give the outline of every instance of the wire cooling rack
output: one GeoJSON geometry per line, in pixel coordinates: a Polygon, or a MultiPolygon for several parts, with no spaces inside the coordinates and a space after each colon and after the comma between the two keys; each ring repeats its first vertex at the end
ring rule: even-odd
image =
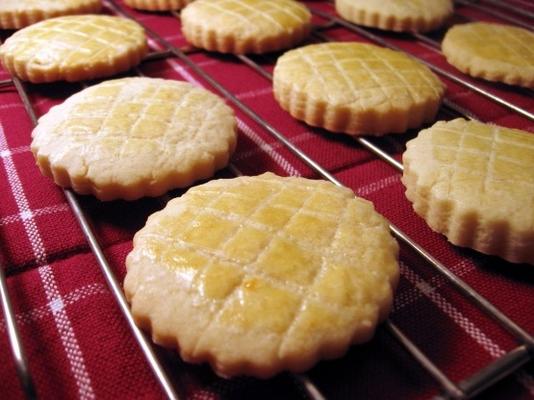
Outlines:
{"type": "MultiPolygon", "coordinates": [[[[387,320],[380,329],[393,337],[412,357],[436,382],[437,398],[472,398],[518,370],[532,359],[534,348],[534,338],[520,326],[437,259],[433,252],[426,249],[392,222],[389,228],[402,246],[426,263],[433,273],[440,275],[464,298],[492,319],[497,326],[508,332],[515,342],[510,349],[459,381],[454,379],[436,362],[392,319],[387,320]]],[[[345,21],[336,16],[331,2],[307,2],[313,14],[315,23],[311,41],[322,42],[337,40],[363,40],[416,56],[410,52],[410,46],[422,46],[437,57],[418,58],[448,84],[461,86],[480,97],[484,101],[495,103],[509,114],[524,121],[534,121],[534,115],[528,105],[534,96],[531,90],[514,88],[516,98],[501,95],[498,91],[507,90],[497,85],[488,85],[469,78],[438,62],[441,34],[390,34],[360,27],[345,21]]],[[[229,89],[226,84],[202,67],[202,63],[195,60],[195,55],[203,52],[185,45],[176,45],[145,23],[142,17],[115,1],[108,1],[104,3],[110,13],[137,20],[146,29],[152,51],[143,61],[143,65],[159,59],[175,59],[205,86],[217,93],[300,160],[314,175],[340,186],[344,185],[335,173],[324,167],[287,133],[276,127],[275,121],[264,116],[261,111],[249,105],[229,89]]],[[[64,194],[79,223],[112,293],[130,329],[166,396],[171,399],[181,398],[176,387],[150,342],[134,323],[119,282],[99,243],[97,236],[79,199],[71,190],[65,190],[64,194]]],[[[9,340],[14,357],[14,364],[27,398],[37,398],[38,394],[33,381],[7,288],[4,271],[0,275],[0,292],[9,340]]],[[[457,0],[456,5],[474,9],[499,21],[532,29],[533,13],[522,7],[520,1],[512,5],[496,0],[487,0],[475,3],[467,0],[457,0]]],[[[368,139],[363,136],[350,139],[399,172],[404,169],[396,151],[390,150],[395,139],[368,139]]],[[[278,55],[271,54],[266,56],[224,56],[223,62],[236,63],[253,71],[265,80],[266,86],[272,79],[271,71],[278,55]]],[[[441,114],[452,118],[485,119],[472,111],[471,107],[448,97],[444,101],[441,114]]],[[[33,124],[37,124],[37,116],[26,85],[15,78],[0,82],[0,86],[14,85],[33,124]]],[[[307,374],[292,374],[293,380],[311,399],[318,400],[326,397],[307,374]]],[[[164,14],[172,18],[179,34],[179,12],[164,14]]],[[[241,175],[240,170],[232,163],[227,169],[234,175],[241,175]]],[[[469,20],[469,16],[458,14],[454,17],[462,21],[469,20]]],[[[140,66],[134,69],[136,75],[146,75],[140,66]]],[[[401,141],[393,145],[393,149],[403,145],[401,141]]],[[[240,78],[235,75],[228,80],[240,78]]]]}

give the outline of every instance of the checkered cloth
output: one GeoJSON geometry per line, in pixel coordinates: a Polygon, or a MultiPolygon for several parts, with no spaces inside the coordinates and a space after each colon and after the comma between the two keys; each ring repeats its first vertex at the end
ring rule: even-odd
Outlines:
{"type": "MultiPolygon", "coordinates": [[[[8,287],[39,396],[44,399],[74,398],[131,399],[164,397],[106,284],[62,191],[39,173],[29,148],[32,124],[15,89],[8,85],[0,89],[0,259],[8,277],[8,287]]],[[[533,271],[528,265],[515,265],[450,245],[443,236],[432,232],[414,212],[404,195],[399,172],[370,154],[349,137],[333,135],[294,120],[273,100],[271,82],[234,57],[201,52],[190,55],[193,62],[357,194],[374,202],[377,209],[512,319],[528,332],[534,333],[533,271]]],[[[401,278],[391,319],[452,379],[462,381],[518,344],[408,248],[401,248],[401,278]]],[[[307,374],[328,399],[377,398],[426,399],[440,392],[437,385],[382,328],[375,337],[370,343],[352,348],[342,359],[320,363],[307,374]]],[[[158,350],[179,392],[185,399],[306,398],[303,390],[288,373],[267,381],[245,378],[226,380],[216,377],[208,367],[184,364],[175,351],[158,350]]],[[[90,197],[80,198],[119,281],[125,276],[124,258],[131,249],[131,238],[150,214],[163,206],[165,199],[145,199],[129,203],[120,201],[101,203],[90,197]]],[[[217,177],[230,177],[236,174],[255,175],[269,170],[281,175],[319,176],[254,121],[236,108],[239,121],[239,143],[230,168],[219,173],[217,177]]],[[[475,113],[481,120],[534,131],[534,123],[445,78],[448,99],[475,113]]],[[[485,393],[488,398],[522,399],[534,397],[534,366],[532,362],[485,393]]],[[[4,319],[0,321],[0,398],[23,398],[9,346],[4,319]]],[[[146,75],[190,81],[213,90],[203,78],[177,58],[146,62],[139,68],[146,75]]],[[[79,84],[26,85],[38,115],[82,88],[79,84]]],[[[128,10],[135,18],[177,46],[185,45],[177,18],[167,13],[144,13],[128,10]]],[[[436,50],[406,35],[378,33],[388,41],[448,71],[459,74],[436,50]]],[[[532,92],[479,81],[475,83],[533,112],[532,92]]],[[[377,139],[376,143],[399,159],[406,141],[417,132],[377,139]]],[[[472,7],[457,6],[455,18],[459,23],[468,19],[497,20],[492,16],[472,7]]],[[[321,31],[332,39],[363,41],[362,37],[336,26],[321,31]]],[[[335,14],[332,3],[309,1],[309,7],[335,14]]],[[[512,0],[506,2],[534,13],[534,3],[527,0],[512,0]]],[[[262,65],[272,71],[275,55],[253,57],[262,65]]],[[[449,119],[456,116],[444,108],[439,117],[449,119]]],[[[0,79],[10,78],[2,70],[0,79]]],[[[442,32],[432,35],[439,41],[442,32]]],[[[316,17],[315,23],[326,22],[316,17]]]]}

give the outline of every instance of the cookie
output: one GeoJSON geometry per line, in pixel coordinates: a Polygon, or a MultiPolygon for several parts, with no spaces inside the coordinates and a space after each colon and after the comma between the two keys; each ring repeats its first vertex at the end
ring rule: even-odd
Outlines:
{"type": "Polygon", "coordinates": [[[310,125],[324,128],[330,131],[347,133],[353,135],[381,135],[389,133],[400,133],[419,126],[434,119],[444,93],[444,84],[424,65],[403,53],[368,44],[351,42],[333,43],[311,45],[288,51],[279,58],[275,66],[273,75],[274,95],[279,104],[295,118],[302,120],[310,125]]]}
{"type": "Polygon", "coordinates": [[[444,234],[452,244],[472,248],[487,254],[499,256],[511,262],[534,264],[534,215],[532,207],[534,198],[534,135],[528,132],[460,119],[447,122],[441,121],[430,128],[420,132],[417,138],[410,141],[403,156],[404,172],[402,180],[406,188],[406,196],[413,204],[414,209],[434,231],[444,234]]]}
{"type": "Polygon", "coordinates": [[[0,48],[0,57],[5,68],[13,75],[23,80],[37,83],[64,80],[72,82],[109,76],[125,71],[138,64],[147,52],[148,48],[144,30],[139,24],[128,19],[104,15],[77,15],[48,19],[22,29],[8,38],[0,48]]]}
{"type": "Polygon", "coordinates": [[[492,23],[477,22],[457,25],[448,30],[442,42],[442,50],[448,62],[463,72],[477,78],[509,84],[522,86],[534,89],[534,33],[522,28],[492,23]]]}
{"type": "Polygon", "coordinates": [[[66,15],[98,13],[102,8],[101,0],[2,0],[0,3],[0,29],[19,29],[45,19],[66,15]]]}
{"type": "Polygon", "coordinates": [[[187,6],[181,13],[182,29],[185,38],[192,44],[197,47],[212,51],[240,54],[247,53],[264,53],[292,47],[308,36],[311,28],[311,15],[309,11],[304,5],[292,0],[196,0],[187,6]]]}
{"type": "Polygon", "coordinates": [[[146,196],[158,196],[173,188],[188,186],[198,179],[208,178],[217,170],[226,166],[236,143],[236,123],[233,111],[217,96],[207,91],[179,81],[150,78],[124,78],[104,82],[86,89],[72,96],[40,118],[38,124],[32,133],[31,149],[42,173],[54,179],[55,183],[63,187],[68,187],[81,194],[92,194],[102,200],[124,199],[131,200],[146,196]]]}
{"type": "Polygon", "coordinates": [[[152,11],[159,11],[178,10],[184,7],[193,0],[124,0],[124,4],[136,9],[152,11]]]}
{"type": "Polygon", "coordinates": [[[453,4],[451,0],[434,0],[430,1],[426,0],[335,0],[335,4],[336,10],[342,18],[357,24],[386,30],[406,32],[406,31],[419,32],[423,32],[433,30],[441,26],[445,21],[453,12],[453,4]]]}
{"type": "Polygon", "coordinates": [[[350,345],[370,339],[378,322],[385,319],[391,307],[393,293],[399,274],[397,259],[398,245],[391,236],[386,222],[368,201],[354,197],[353,191],[325,182],[293,177],[284,178],[268,173],[258,176],[213,181],[190,189],[186,194],[169,202],[165,209],[150,216],[145,227],[135,235],[133,249],[126,259],[127,272],[124,289],[137,325],[151,332],[154,342],[165,346],[178,347],[182,358],[190,363],[209,362],[217,374],[225,377],[248,375],[266,378],[284,370],[301,371],[309,368],[319,360],[343,355],[350,345]]]}

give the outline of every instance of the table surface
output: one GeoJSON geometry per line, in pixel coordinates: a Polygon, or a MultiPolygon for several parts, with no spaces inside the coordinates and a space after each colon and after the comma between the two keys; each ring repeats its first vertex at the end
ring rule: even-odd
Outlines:
{"type": "MultiPolygon", "coordinates": [[[[7,276],[9,290],[37,391],[40,398],[164,398],[163,394],[112,295],[61,189],[39,173],[29,148],[32,123],[14,86],[8,85],[0,89],[0,259],[7,276]]],[[[189,60],[260,117],[260,124],[229,101],[238,116],[239,142],[230,166],[215,177],[231,177],[237,174],[254,175],[267,171],[282,175],[321,177],[268,132],[263,120],[361,197],[372,200],[376,209],[531,335],[534,331],[534,275],[531,265],[516,265],[449,244],[443,236],[432,232],[414,212],[405,197],[400,173],[349,137],[328,133],[292,119],[273,99],[271,81],[234,56],[199,51],[188,54],[189,60]]],[[[452,380],[460,382],[517,346],[518,342],[462,295],[437,271],[403,244],[400,257],[401,279],[390,319],[452,380]]],[[[342,359],[322,362],[306,374],[326,398],[424,399],[440,393],[439,387],[382,326],[369,344],[352,347],[342,359]]],[[[175,351],[156,349],[181,397],[195,399],[306,398],[305,392],[293,375],[283,374],[266,381],[247,378],[224,380],[214,375],[208,367],[183,363],[175,351]]],[[[175,190],[162,198],[102,203],[86,195],[79,200],[120,283],[125,275],[124,260],[131,248],[133,234],[143,226],[149,214],[163,207],[168,198],[182,194],[175,190]]],[[[471,79],[447,64],[439,50],[412,35],[370,31],[391,44],[524,109],[534,113],[532,91],[471,79]]],[[[534,132],[533,121],[444,76],[448,102],[474,114],[480,120],[534,132]]],[[[497,7],[489,0],[477,2],[491,11],[457,2],[453,23],[477,20],[504,22],[502,18],[489,13],[494,10],[532,25],[533,1],[510,0],[507,7],[497,7]],[[515,14],[513,6],[532,13],[515,14]]],[[[175,56],[156,61],[147,61],[130,74],[142,73],[150,76],[189,81],[219,93],[200,73],[175,56]]],[[[484,398],[524,399],[534,397],[534,366],[531,362],[482,394],[484,398]]],[[[118,2],[119,7],[179,48],[186,45],[178,19],[170,13],[135,12],[118,2]]],[[[84,87],[80,84],[57,83],[25,86],[38,116],[84,87]]],[[[23,398],[9,346],[4,319],[0,322],[0,397],[23,398]]],[[[399,161],[406,142],[418,133],[414,131],[406,133],[371,140],[399,161]]],[[[369,41],[361,35],[337,24],[319,30],[331,40],[369,41]]],[[[250,58],[270,73],[279,53],[250,58]]],[[[336,15],[330,2],[308,1],[309,8],[336,15]]],[[[454,119],[460,114],[443,105],[437,119],[454,119]]],[[[439,42],[444,29],[426,36],[439,42]]],[[[328,20],[315,15],[314,22],[322,26],[328,20]]],[[[154,51],[162,48],[154,39],[148,42],[154,51]]],[[[105,13],[116,13],[106,2],[105,13]]],[[[0,80],[10,76],[1,69],[0,80]]],[[[4,40],[11,32],[1,34],[4,40]]]]}

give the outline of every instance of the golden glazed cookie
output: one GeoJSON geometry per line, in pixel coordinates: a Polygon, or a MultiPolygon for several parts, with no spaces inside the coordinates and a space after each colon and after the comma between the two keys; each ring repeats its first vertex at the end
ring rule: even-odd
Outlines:
{"type": "Polygon", "coordinates": [[[476,22],[453,26],[446,34],[442,43],[442,49],[447,61],[461,71],[474,77],[532,88],[534,88],[534,33],[522,28],[491,23],[476,22]]]}
{"type": "Polygon", "coordinates": [[[65,15],[79,14],[98,13],[102,8],[101,0],[2,0],[0,3],[0,29],[18,29],[35,23],[44,19],[65,15]]]}
{"type": "Polygon", "coordinates": [[[208,178],[217,170],[225,166],[236,145],[236,123],[233,111],[220,98],[209,92],[184,82],[151,78],[124,78],[105,82],[86,89],[68,98],[63,104],[53,107],[46,115],[42,116],[33,132],[31,148],[42,174],[53,178],[56,184],[65,187],[72,187],[77,193],[92,194],[102,200],[122,199],[131,200],[144,196],[158,196],[173,188],[187,186],[199,179],[208,178]]]}
{"type": "Polygon", "coordinates": [[[370,339],[378,322],[385,319],[391,307],[393,290],[398,280],[397,246],[383,217],[376,213],[371,203],[355,197],[351,191],[323,181],[314,181],[301,178],[284,178],[269,173],[259,176],[213,181],[191,189],[181,197],[170,201],[165,209],[150,216],[145,227],[135,235],[133,251],[127,256],[124,288],[137,324],[151,333],[155,343],[178,348],[183,359],[190,362],[209,362],[217,374],[226,377],[245,374],[265,378],[284,370],[303,371],[319,360],[343,355],[350,345],[370,339]]]}
{"type": "Polygon", "coordinates": [[[404,168],[403,182],[406,187],[406,196],[413,204],[414,210],[423,217],[432,229],[443,234],[454,244],[473,248],[486,254],[497,255],[511,262],[523,262],[534,264],[534,135],[528,132],[460,119],[447,122],[441,121],[430,128],[420,132],[417,138],[410,141],[403,156],[404,168]]]}
{"type": "Polygon", "coordinates": [[[403,53],[368,44],[344,42],[315,44],[289,51],[279,58],[275,66],[273,80],[275,97],[279,104],[294,117],[311,125],[325,128],[331,131],[348,133],[354,135],[381,135],[389,133],[399,133],[433,120],[438,109],[444,93],[444,85],[427,67],[403,53]]]}
{"type": "Polygon", "coordinates": [[[157,11],[178,10],[184,7],[193,0],[124,0],[125,4],[133,8],[142,10],[157,11]]]}
{"type": "Polygon", "coordinates": [[[128,19],[104,15],[78,15],[53,18],[32,25],[17,32],[7,39],[0,49],[0,58],[8,71],[21,79],[37,83],[64,80],[72,82],[109,76],[129,69],[138,64],[148,51],[144,29],[138,24],[128,19]]]}
{"type": "Polygon", "coordinates": [[[442,25],[447,18],[453,13],[453,5],[451,0],[339,0],[335,0],[336,9],[340,16],[349,21],[358,24],[366,26],[395,31],[408,31],[423,32],[435,29],[442,25]]]}
{"type": "Polygon", "coordinates": [[[303,40],[309,34],[311,27],[311,15],[309,11],[304,5],[292,0],[196,0],[187,6],[182,12],[181,17],[183,33],[187,40],[195,46],[206,49],[226,53],[263,53],[291,47],[303,40]]]}

